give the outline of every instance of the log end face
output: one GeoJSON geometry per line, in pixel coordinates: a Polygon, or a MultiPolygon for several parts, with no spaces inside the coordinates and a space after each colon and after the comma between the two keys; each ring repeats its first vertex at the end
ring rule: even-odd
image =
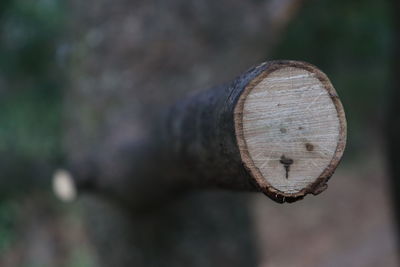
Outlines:
{"type": "Polygon", "coordinates": [[[316,195],[325,190],[327,181],[333,173],[339,162],[344,150],[346,139],[346,123],[343,108],[333,87],[326,75],[310,64],[293,61],[279,61],[271,64],[259,75],[248,84],[240,96],[235,108],[235,123],[236,135],[240,152],[244,164],[261,190],[270,197],[279,202],[292,202],[302,198],[309,193],[316,195]]]}

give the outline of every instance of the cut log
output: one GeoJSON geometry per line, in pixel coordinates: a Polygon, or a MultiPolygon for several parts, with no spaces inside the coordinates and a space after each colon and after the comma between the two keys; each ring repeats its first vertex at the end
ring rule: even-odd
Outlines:
{"type": "Polygon", "coordinates": [[[79,173],[83,168],[75,168],[78,188],[89,189],[126,201],[136,206],[142,204],[149,205],[149,201],[164,200],[173,192],[186,192],[194,189],[216,187],[247,191],[261,191],[277,202],[291,202],[302,198],[308,193],[317,194],[326,189],[326,183],[336,168],[344,151],[346,136],[346,123],[343,109],[336,92],[327,77],[315,67],[307,63],[294,61],[274,61],[264,63],[251,69],[229,84],[193,95],[179,102],[161,114],[150,135],[136,144],[127,145],[109,155],[116,163],[105,176],[114,176],[114,180],[106,180],[96,174],[96,166],[88,171],[79,173]]]}
{"type": "MultiPolygon", "coordinates": [[[[71,163],[89,162],[78,169],[83,175],[87,169],[87,188],[91,187],[98,193],[81,197],[91,238],[97,248],[101,266],[218,266],[243,267],[260,265],[250,210],[249,194],[238,194],[227,191],[201,190],[193,192],[199,182],[209,187],[219,180],[214,167],[201,169],[202,164],[196,164],[196,153],[197,149],[194,144],[184,150],[193,158],[186,158],[176,149],[180,147],[173,139],[165,144],[161,140],[168,140],[167,127],[154,126],[167,123],[161,118],[156,122],[158,108],[178,102],[180,96],[226,81],[265,57],[271,56],[274,48],[282,39],[289,21],[298,13],[302,0],[228,1],[212,1],[208,0],[138,1],[121,0],[113,1],[82,1],[72,0],[71,5],[71,48],[70,85],[65,95],[67,116],[64,146],[66,150],[67,161],[71,163]],[[117,196],[129,196],[129,200],[143,206],[152,201],[163,203],[160,199],[169,200],[162,208],[143,213],[137,213],[132,209],[121,209],[120,202],[101,201],[99,189],[117,196]],[[177,195],[170,192],[173,187],[187,193],[175,201],[169,199],[177,195]],[[150,126],[160,129],[150,134],[150,126]]],[[[249,185],[251,177],[242,164],[231,178],[246,182],[248,190],[254,190],[255,186],[249,185]]],[[[164,114],[162,118],[169,117],[174,121],[174,116],[164,114]]],[[[226,86],[217,90],[229,90],[226,86]]],[[[225,186],[229,180],[223,179],[225,186]]],[[[183,102],[190,102],[190,97],[183,102]]]]}
{"type": "Polygon", "coordinates": [[[266,194],[279,201],[292,200],[300,198],[309,193],[318,194],[326,188],[326,182],[333,173],[340,160],[344,150],[346,139],[346,122],[343,109],[336,92],[326,75],[313,66],[304,62],[285,61],[271,63],[261,74],[247,85],[238,102],[235,109],[235,126],[242,159],[257,185],[266,194]]]}

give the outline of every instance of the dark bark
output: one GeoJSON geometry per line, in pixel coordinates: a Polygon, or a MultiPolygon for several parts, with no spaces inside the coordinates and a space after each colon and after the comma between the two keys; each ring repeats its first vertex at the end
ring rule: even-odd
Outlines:
{"type": "Polygon", "coordinates": [[[219,187],[229,189],[247,191],[255,191],[260,190],[244,167],[237,143],[234,122],[234,110],[239,97],[249,83],[262,72],[268,68],[269,64],[264,64],[250,70],[228,84],[192,95],[170,107],[165,109],[154,122],[150,132],[146,138],[131,144],[123,144],[112,154],[108,156],[112,167],[105,166],[104,171],[99,172],[100,166],[96,164],[95,155],[91,156],[91,163],[82,163],[74,168],[73,176],[76,180],[79,189],[83,191],[89,190],[123,200],[132,207],[149,206],[150,202],[156,203],[170,199],[173,193],[184,192],[206,188],[219,187]],[[112,181],[106,178],[113,176],[112,181]],[[153,169],[152,165],[158,166],[153,169]]]}
{"type": "MultiPolygon", "coordinates": [[[[340,160],[345,146],[346,126],[343,109],[337,95],[326,76],[309,64],[295,61],[270,61],[253,68],[240,76],[231,83],[192,95],[161,112],[146,137],[135,143],[123,144],[115,149],[113,154],[107,155],[111,167],[106,165],[101,172],[95,154],[91,156],[91,162],[74,168],[73,176],[80,191],[90,190],[102,195],[121,200],[130,206],[132,210],[147,208],[153,204],[164,203],[173,196],[205,188],[220,188],[247,191],[261,191],[277,202],[291,202],[302,198],[309,193],[318,194],[327,187],[326,183],[333,173],[340,160]],[[337,145],[335,154],[329,165],[319,177],[315,177],[315,181],[296,194],[279,191],[265,183],[265,177],[256,171],[251,159],[247,164],[243,156],[250,158],[250,154],[242,153],[239,148],[239,138],[245,138],[240,134],[243,123],[240,119],[243,113],[243,103],[238,100],[249,91],[249,86],[275,70],[288,67],[306,69],[323,81],[336,106],[341,125],[341,135],[337,145]],[[260,175],[259,180],[252,175],[260,175]],[[157,164],[156,168],[150,167],[157,164]]],[[[280,163],[285,164],[281,158],[280,163]]]]}
{"type": "MultiPolygon", "coordinates": [[[[165,183],[159,183],[159,179],[177,179],[171,176],[159,177],[147,176],[150,172],[165,168],[164,161],[153,160],[153,166],[142,165],[154,154],[147,143],[160,109],[177,101],[184,93],[210,87],[232,78],[247,67],[263,60],[285,24],[287,16],[280,16],[282,10],[290,10],[300,1],[278,1],[271,6],[272,1],[188,1],[184,0],[164,1],[90,1],[72,1],[72,48],[71,84],[66,96],[67,131],[65,145],[69,160],[74,166],[79,165],[80,176],[88,178],[83,184],[105,188],[128,183],[125,187],[113,190],[123,190],[122,195],[132,195],[130,183],[140,181],[134,178],[144,175],[157,182],[155,186],[150,180],[140,182],[149,182],[152,196],[166,191],[165,183]],[[147,151],[133,158],[128,152],[133,150],[147,151]],[[127,176],[134,169],[138,171],[132,176],[127,176]],[[96,181],[95,185],[89,183],[93,177],[96,181]]],[[[120,206],[119,202],[109,202],[95,197],[83,197],[90,230],[103,266],[256,266],[257,256],[247,204],[247,196],[224,192],[193,192],[158,208],[153,208],[139,214],[120,206]]],[[[182,153],[189,153],[189,165],[193,160],[190,149],[182,153]]],[[[161,193],[157,202],[164,200],[161,193]]],[[[142,190],[144,197],[149,191],[142,190]]],[[[149,206],[154,206],[149,198],[149,206]]]]}

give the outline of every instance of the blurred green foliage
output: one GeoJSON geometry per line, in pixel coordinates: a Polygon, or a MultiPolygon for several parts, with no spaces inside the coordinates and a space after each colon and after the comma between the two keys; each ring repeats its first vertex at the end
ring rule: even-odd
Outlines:
{"type": "Polygon", "coordinates": [[[0,153],[23,158],[50,159],[58,156],[60,143],[61,89],[64,81],[62,72],[57,60],[57,44],[61,36],[64,22],[64,11],[61,0],[2,0],[0,6],[0,153]]]}
{"type": "MultiPolygon", "coordinates": [[[[64,11],[60,0],[0,0],[0,156],[2,160],[13,158],[22,159],[22,162],[28,162],[32,160],[57,160],[61,155],[60,151],[61,111],[61,94],[64,78],[61,68],[57,62],[57,45],[62,33],[64,22],[64,11]]],[[[16,212],[18,208],[14,202],[1,200],[0,205],[0,254],[8,248],[14,238],[14,225],[17,216],[16,212]]],[[[5,177],[9,179],[16,179],[13,177],[5,177]]],[[[23,169],[27,166],[18,166],[23,169]]]]}
{"type": "Polygon", "coordinates": [[[345,109],[348,122],[348,143],[345,158],[357,156],[369,150],[369,146],[374,142],[371,138],[378,134],[382,126],[382,121],[386,106],[389,84],[391,44],[391,17],[388,1],[375,1],[371,0],[357,1],[351,1],[339,0],[335,1],[323,0],[308,0],[296,19],[292,21],[285,37],[278,46],[276,58],[294,59],[307,61],[316,65],[328,75],[339,94],[345,109]]]}
{"type": "Polygon", "coordinates": [[[17,208],[15,203],[11,201],[7,201],[9,202],[1,202],[0,205],[0,255],[9,247],[14,239],[14,233],[16,221],[16,212],[17,208]]]}

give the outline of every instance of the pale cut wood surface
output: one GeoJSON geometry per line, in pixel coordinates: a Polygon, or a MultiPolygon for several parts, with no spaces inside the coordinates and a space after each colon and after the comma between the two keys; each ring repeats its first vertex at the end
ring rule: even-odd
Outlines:
{"type": "Polygon", "coordinates": [[[270,193],[275,193],[284,197],[300,196],[309,193],[318,194],[326,188],[326,181],[331,176],[333,171],[332,167],[336,165],[343,152],[345,141],[345,120],[342,107],[332,86],[324,74],[311,65],[301,62],[299,66],[284,66],[266,74],[251,85],[249,85],[248,92],[242,96],[238,109],[242,109],[241,121],[238,140],[243,159],[257,181],[270,193]]]}

